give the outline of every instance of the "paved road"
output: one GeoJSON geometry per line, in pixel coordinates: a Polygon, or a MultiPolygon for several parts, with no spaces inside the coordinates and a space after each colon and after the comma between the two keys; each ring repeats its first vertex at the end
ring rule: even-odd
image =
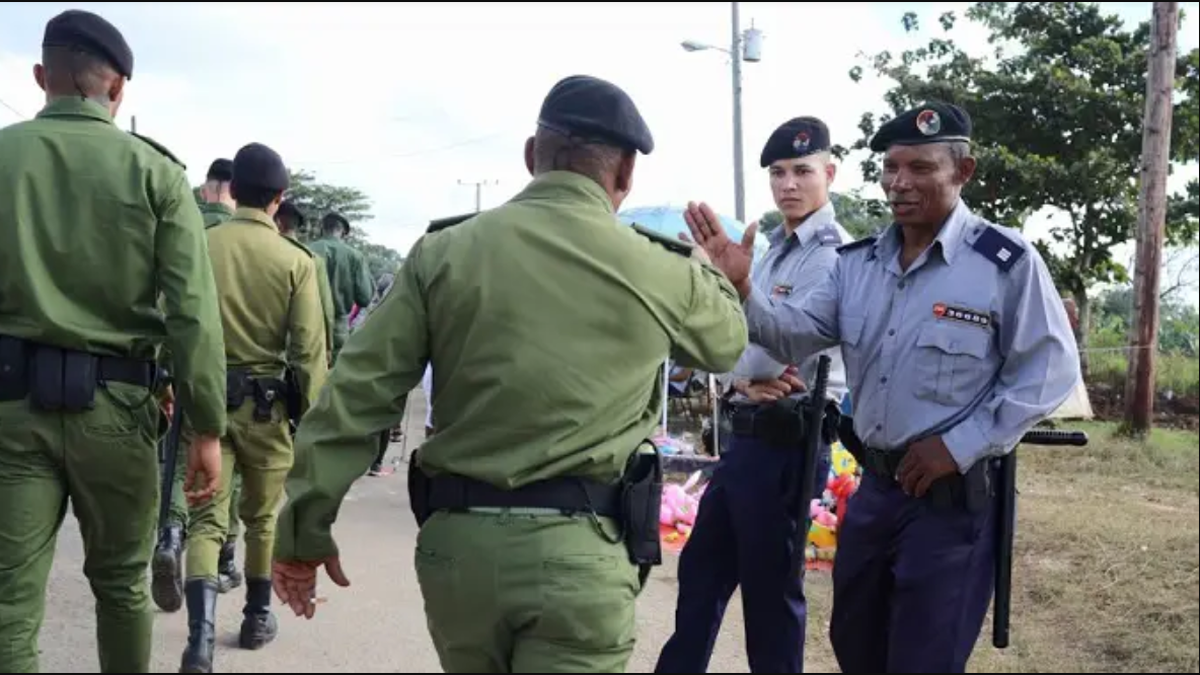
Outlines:
{"type": "MultiPolygon", "coordinates": [[[[219,599],[216,672],[442,672],[425,627],[421,599],[411,561],[417,531],[408,506],[403,470],[394,475],[362,478],[352,490],[335,526],[344,566],[353,586],[344,590],[327,581],[320,592],[329,599],[310,622],[280,612],[280,636],[272,646],[257,652],[242,651],[235,645],[241,618],[242,588],[219,599]]],[[[56,561],[50,579],[45,622],[41,637],[41,672],[83,673],[99,671],[95,653],[93,601],[82,571],[82,551],[76,522],[69,515],[58,540],[56,561]]],[[[676,591],[674,559],[655,572],[639,603],[639,642],[630,672],[652,672],[657,653],[671,632],[676,591]]],[[[186,613],[156,614],[153,672],[177,672],[179,658],[186,641],[186,613]]],[[[740,602],[733,597],[709,672],[746,672],[740,602]]],[[[424,406],[419,388],[413,395],[405,426],[410,445],[421,437],[424,406]]],[[[405,447],[394,443],[389,458],[399,458],[405,447]]],[[[811,672],[830,672],[819,663],[809,663],[811,672]]],[[[824,627],[816,626],[814,637],[819,639],[824,627]]]]}

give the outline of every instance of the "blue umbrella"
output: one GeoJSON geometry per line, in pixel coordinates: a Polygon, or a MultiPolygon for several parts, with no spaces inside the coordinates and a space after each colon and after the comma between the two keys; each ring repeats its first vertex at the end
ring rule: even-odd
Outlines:
{"type": "MultiPolygon", "coordinates": [[[[648,206],[627,209],[617,214],[619,219],[626,224],[637,224],[662,235],[675,239],[681,233],[688,233],[688,228],[683,216],[684,208],[667,206],[648,206]]],[[[717,214],[727,234],[733,241],[740,242],[745,231],[745,226],[736,219],[722,214],[717,214]]],[[[756,262],[767,251],[769,244],[765,236],[760,232],[755,237],[755,257],[756,262]]]]}

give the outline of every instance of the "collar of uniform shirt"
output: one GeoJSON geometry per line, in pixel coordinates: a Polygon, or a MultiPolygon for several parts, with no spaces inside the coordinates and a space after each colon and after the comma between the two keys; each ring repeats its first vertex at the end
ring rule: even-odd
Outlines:
{"type": "Polygon", "coordinates": [[[75,116],[95,119],[109,123],[113,123],[113,119],[107,108],[93,101],[76,96],[62,96],[51,100],[37,115],[38,118],[47,117],[66,117],[75,116]]]}
{"type": "Polygon", "coordinates": [[[536,176],[511,201],[542,200],[562,201],[567,195],[573,194],[591,201],[611,213],[615,212],[611,199],[605,190],[593,180],[580,174],[568,171],[549,171],[536,176]]]}
{"type": "MultiPolygon", "coordinates": [[[[955,256],[964,239],[965,231],[964,224],[972,212],[961,198],[946,220],[934,241],[943,259],[948,265],[952,264],[955,256]]],[[[872,248],[872,257],[878,258],[885,261],[890,260],[899,253],[901,244],[900,229],[894,222],[886,228],[876,241],[872,248]]]]}
{"type": "Polygon", "coordinates": [[[272,229],[278,229],[272,218],[264,211],[258,209],[247,207],[238,207],[234,213],[234,218],[243,221],[248,221],[268,227],[272,229]]]}
{"type": "MultiPolygon", "coordinates": [[[[805,246],[816,234],[818,229],[833,222],[835,218],[835,211],[832,201],[828,201],[820,208],[809,215],[794,232],[801,246],[805,246]]],[[[769,234],[768,240],[771,246],[777,245],[785,240],[789,236],[785,225],[781,225],[769,234]]]]}

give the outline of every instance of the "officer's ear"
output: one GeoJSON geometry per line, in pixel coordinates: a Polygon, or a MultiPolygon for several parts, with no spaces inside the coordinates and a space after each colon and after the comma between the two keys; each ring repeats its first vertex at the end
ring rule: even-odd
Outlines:
{"type": "Polygon", "coordinates": [[[623,196],[628,194],[632,188],[633,176],[636,160],[636,152],[630,151],[622,152],[614,178],[614,185],[615,191],[623,196]]]}
{"type": "Polygon", "coordinates": [[[535,138],[531,135],[526,141],[524,154],[526,167],[531,176],[534,176],[535,160],[535,138]]]}
{"type": "Polygon", "coordinates": [[[45,68],[42,64],[38,63],[33,66],[33,74],[38,87],[44,91],[46,90],[46,79],[45,68]]]}

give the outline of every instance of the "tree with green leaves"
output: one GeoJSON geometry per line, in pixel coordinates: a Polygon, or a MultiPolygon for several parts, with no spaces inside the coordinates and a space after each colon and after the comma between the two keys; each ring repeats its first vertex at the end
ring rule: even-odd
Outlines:
{"type": "MultiPolygon", "coordinates": [[[[1087,292],[1096,282],[1125,283],[1129,271],[1112,257],[1113,248],[1136,237],[1138,187],[1149,39],[1149,7],[1146,21],[1130,29],[1095,2],[977,2],[967,11],[967,18],[989,29],[992,55],[968,54],[953,41],[956,14],[944,13],[939,20],[943,34],[932,38],[927,45],[896,56],[886,51],[871,56],[869,68],[892,85],[885,98],[890,112],[864,114],[859,125],[864,136],[851,147],[862,151],[880,123],[923,102],[935,99],[963,106],[974,119],[973,144],[978,163],[975,179],[964,188],[964,198],[982,217],[1020,229],[1030,216],[1047,209],[1062,216],[1049,234],[1058,251],[1038,241],[1060,291],[1074,298],[1080,313],[1078,340],[1085,347],[1091,315],[1087,292]]],[[[1178,59],[1178,85],[1172,132],[1171,159],[1176,162],[1196,161],[1198,150],[1197,50],[1178,59]]],[[[1172,245],[1195,240],[1196,220],[1178,217],[1187,210],[1187,195],[1174,196],[1166,237],[1172,245]]],[[[864,180],[877,181],[880,167],[873,157],[862,162],[864,180]]],[[[904,28],[911,33],[919,29],[917,16],[910,12],[903,17],[904,28]]],[[[857,65],[849,74],[854,81],[862,80],[864,68],[857,65]]]]}

